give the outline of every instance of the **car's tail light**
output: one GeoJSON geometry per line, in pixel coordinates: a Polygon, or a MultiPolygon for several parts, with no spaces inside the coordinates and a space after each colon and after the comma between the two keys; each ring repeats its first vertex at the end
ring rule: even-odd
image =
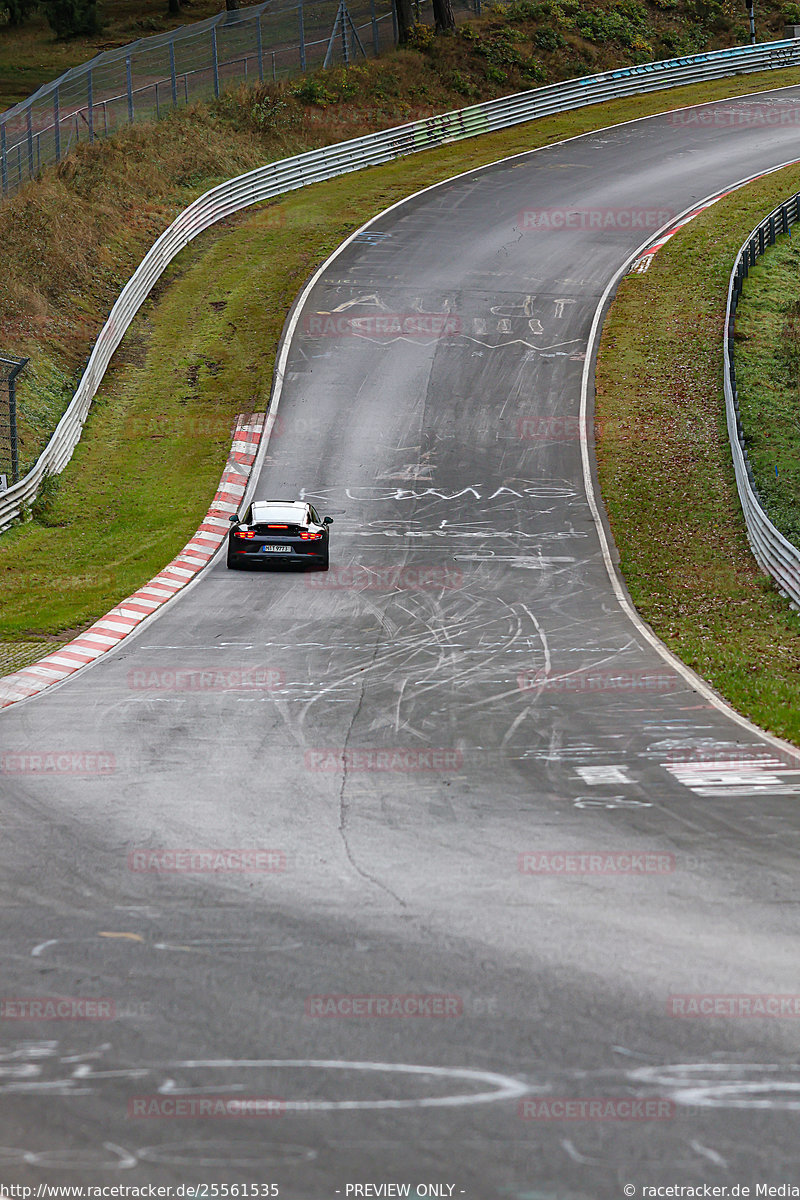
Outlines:
{"type": "Polygon", "coordinates": [[[234,537],[241,539],[253,539],[255,536],[254,532],[248,532],[238,531],[234,533],[234,537]]]}
{"type": "Polygon", "coordinates": [[[323,535],[322,532],[300,531],[300,538],[303,540],[317,540],[321,539],[323,535]]]}
{"type": "Polygon", "coordinates": [[[268,524],[267,527],[269,529],[288,529],[288,524],[268,524]]]}

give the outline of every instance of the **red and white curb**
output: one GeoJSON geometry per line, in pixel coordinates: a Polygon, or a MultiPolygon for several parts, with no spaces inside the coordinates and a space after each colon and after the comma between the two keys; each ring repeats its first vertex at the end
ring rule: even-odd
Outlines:
{"type": "Polygon", "coordinates": [[[230,527],[229,516],[238,509],[246,489],[266,422],[265,412],[238,416],[234,431],[232,447],[214,500],[197,532],[176,557],[150,581],[116,606],[78,637],[35,663],[13,674],[0,678],[0,709],[36,694],[65,679],[115,646],[191,581],[205,567],[226,537],[230,527]]]}
{"type": "MultiPolygon", "coordinates": [[[[724,191],[704,202],[690,212],[684,215],[668,230],[660,235],[632,264],[630,268],[630,273],[643,273],[647,271],[656,253],[677,233],[686,225],[726,196],[730,195],[743,185],[739,184],[734,188],[724,191]]],[[[764,176],[757,175],[749,178],[743,182],[750,183],[764,176]]]]}

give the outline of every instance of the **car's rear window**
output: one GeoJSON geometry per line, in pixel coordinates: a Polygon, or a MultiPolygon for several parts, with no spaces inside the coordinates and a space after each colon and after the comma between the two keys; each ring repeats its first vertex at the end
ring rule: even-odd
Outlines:
{"type": "Polygon", "coordinates": [[[304,523],[307,510],[302,506],[285,506],[253,503],[251,521],[256,524],[274,523],[297,524],[304,523]]]}

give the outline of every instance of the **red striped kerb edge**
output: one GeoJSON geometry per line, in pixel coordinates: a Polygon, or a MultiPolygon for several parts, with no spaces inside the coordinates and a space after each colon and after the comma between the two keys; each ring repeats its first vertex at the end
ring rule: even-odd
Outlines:
{"type": "Polygon", "coordinates": [[[226,537],[230,527],[229,516],[238,509],[246,489],[266,421],[266,413],[239,415],[234,431],[232,447],[214,499],[199,529],[177,556],[144,586],[117,605],[76,638],[35,663],[0,679],[0,709],[32,696],[64,679],[109,651],[184,587],[205,567],[226,537]]]}

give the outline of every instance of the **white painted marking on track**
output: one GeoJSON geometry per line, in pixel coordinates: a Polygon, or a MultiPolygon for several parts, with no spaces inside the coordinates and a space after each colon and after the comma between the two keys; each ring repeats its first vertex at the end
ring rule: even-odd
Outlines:
{"type": "Polygon", "coordinates": [[[706,1158],[715,1165],[725,1168],[727,1168],[728,1164],[727,1160],[711,1148],[704,1146],[697,1140],[692,1140],[689,1144],[694,1151],[699,1155],[706,1158]]]}
{"type": "Polygon", "coordinates": [[[42,954],[45,949],[58,943],[59,939],[50,939],[37,945],[31,952],[31,956],[38,957],[42,954]]]}
{"type": "Polygon", "coordinates": [[[781,1111],[800,1111],[800,1070],[795,1064],[761,1063],[704,1063],[700,1062],[636,1068],[627,1075],[630,1081],[659,1088],[677,1104],[707,1108],[750,1109],[781,1111]]]}
{"type": "Polygon", "coordinates": [[[740,758],[723,761],[671,763],[663,764],[668,772],[680,783],[698,795],[709,796],[755,796],[767,793],[775,795],[787,795],[800,794],[800,768],[785,768],[781,759],[764,759],[750,763],[740,758]]]}
{"type": "Polygon", "coordinates": [[[191,1167],[221,1167],[229,1170],[232,1166],[263,1165],[264,1162],[286,1164],[315,1160],[319,1156],[314,1148],[285,1142],[277,1143],[262,1142],[254,1146],[251,1141],[239,1148],[232,1139],[204,1139],[200,1142],[184,1141],[140,1148],[136,1152],[142,1162],[191,1167]]]}
{"type": "Polygon", "coordinates": [[[631,784],[635,782],[629,777],[626,767],[617,765],[599,765],[591,766],[576,767],[576,772],[588,785],[631,784]]]}
{"type": "MultiPolygon", "coordinates": [[[[381,1062],[301,1059],[262,1059],[248,1060],[222,1059],[218,1060],[187,1060],[165,1064],[163,1069],[172,1070],[180,1068],[198,1070],[293,1069],[349,1072],[413,1076],[489,1086],[487,1091],[398,1099],[343,1100],[281,1100],[281,1110],[297,1112],[354,1110],[388,1110],[471,1106],[517,1099],[529,1092],[528,1085],[514,1078],[483,1070],[381,1062]]],[[[207,1091],[210,1087],[180,1088],[170,1079],[158,1089],[161,1094],[187,1095],[207,1091]]]]}
{"type": "Polygon", "coordinates": [[[601,1160],[585,1156],[578,1152],[571,1140],[566,1138],[561,1140],[560,1144],[573,1162],[583,1165],[600,1165],[601,1160]]]}
{"type": "Polygon", "coordinates": [[[581,796],[576,798],[573,802],[574,807],[581,809],[601,808],[607,810],[653,807],[653,803],[619,796],[598,798],[581,796]]]}

